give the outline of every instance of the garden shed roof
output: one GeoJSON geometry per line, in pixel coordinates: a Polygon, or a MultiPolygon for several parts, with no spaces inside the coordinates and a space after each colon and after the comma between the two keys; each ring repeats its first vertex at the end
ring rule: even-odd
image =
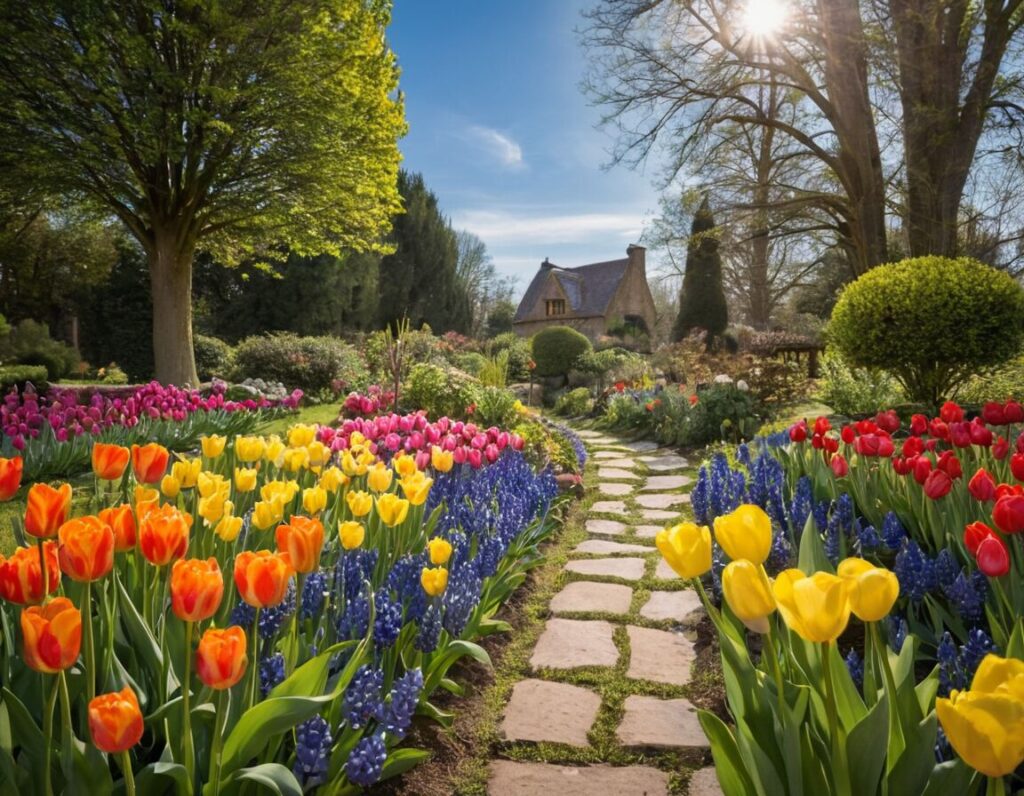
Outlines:
{"type": "Polygon", "coordinates": [[[561,286],[568,300],[573,315],[580,316],[604,315],[624,276],[630,261],[628,257],[620,259],[589,264],[572,268],[563,268],[545,260],[528,287],[516,313],[515,320],[521,320],[526,317],[542,293],[549,274],[553,274],[561,286]]]}

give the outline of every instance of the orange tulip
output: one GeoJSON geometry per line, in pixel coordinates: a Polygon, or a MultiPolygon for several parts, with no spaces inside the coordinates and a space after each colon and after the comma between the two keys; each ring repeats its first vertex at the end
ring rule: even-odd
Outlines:
{"type": "Polygon", "coordinates": [[[73,580],[80,582],[94,581],[108,574],[113,568],[115,541],[114,531],[111,526],[96,516],[85,516],[67,521],[59,528],[59,560],[62,571],[73,580]]]}
{"type": "MultiPolygon", "coordinates": [[[[0,555],[0,597],[10,602],[23,605],[40,603],[43,598],[43,582],[38,547],[19,547],[9,559],[0,555]]],[[[60,572],[58,564],[57,543],[49,541],[43,543],[48,575],[49,593],[56,592],[60,584],[60,572]]]]}
{"type": "Polygon", "coordinates": [[[133,549],[136,545],[137,533],[135,519],[130,504],[121,504],[110,508],[102,509],[98,515],[100,519],[110,525],[114,533],[115,545],[115,552],[122,552],[133,549]]]}
{"type": "Polygon", "coordinates": [[[189,541],[189,532],[192,522],[192,517],[168,503],[158,508],[151,508],[145,513],[140,522],[139,535],[139,546],[144,557],[156,566],[162,566],[185,555],[189,541]]]}
{"type": "Polygon", "coordinates": [[[207,686],[215,690],[222,690],[230,688],[239,682],[245,673],[248,662],[246,635],[244,630],[238,626],[233,626],[226,629],[208,628],[200,639],[196,655],[196,671],[201,681],[207,686]]]}
{"type": "Polygon", "coordinates": [[[267,550],[263,550],[256,552],[244,551],[235,558],[234,579],[240,595],[245,602],[254,607],[261,608],[276,606],[284,600],[293,569],[287,557],[267,550]]]}
{"type": "Polygon", "coordinates": [[[72,489],[66,482],[56,489],[44,483],[38,483],[29,488],[25,521],[25,531],[36,538],[49,538],[56,535],[61,525],[67,520],[70,509],[72,489]]]}
{"type": "Polygon", "coordinates": [[[78,659],[82,634],[82,620],[80,611],[66,597],[56,597],[44,606],[31,606],[23,609],[21,615],[21,626],[24,644],[24,657],[27,665],[38,672],[55,673],[68,668],[78,659]]]}
{"type": "Polygon", "coordinates": [[[111,481],[118,480],[122,477],[132,454],[128,448],[114,444],[94,443],[92,450],[92,466],[94,474],[101,479],[111,481]]]}
{"type": "Polygon", "coordinates": [[[219,607],[223,596],[224,582],[217,560],[212,557],[205,561],[198,559],[180,559],[175,561],[171,571],[170,586],[172,609],[179,619],[193,622],[202,621],[211,617],[219,607]]]}
{"type": "Polygon", "coordinates": [[[129,686],[125,686],[121,691],[100,695],[91,700],[88,705],[88,722],[94,745],[101,751],[112,754],[126,751],[138,743],[142,736],[144,729],[143,718],[135,692],[129,686]]]}
{"type": "Polygon", "coordinates": [[[0,501],[8,501],[17,493],[20,488],[23,470],[23,459],[19,455],[9,459],[0,457],[0,501]]]}
{"type": "Polygon", "coordinates": [[[308,573],[317,568],[324,540],[324,529],[322,523],[317,519],[294,514],[289,524],[279,525],[276,530],[276,537],[278,552],[288,557],[289,562],[294,570],[301,573],[308,573]]]}
{"type": "Polygon", "coordinates": [[[132,445],[131,452],[131,459],[133,471],[138,482],[151,485],[159,483],[166,471],[170,454],[166,448],[156,443],[149,443],[144,446],[132,445]]]}

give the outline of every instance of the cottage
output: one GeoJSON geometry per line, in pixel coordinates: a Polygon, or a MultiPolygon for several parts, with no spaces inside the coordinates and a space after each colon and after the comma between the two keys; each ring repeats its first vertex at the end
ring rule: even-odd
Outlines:
{"type": "Polygon", "coordinates": [[[655,307],[646,277],[645,248],[637,245],[629,245],[626,258],[569,268],[560,267],[545,259],[526,291],[514,317],[513,327],[519,335],[528,337],[550,325],[565,325],[576,329],[593,340],[618,329],[631,329],[650,336],[655,324],[655,307]]]}

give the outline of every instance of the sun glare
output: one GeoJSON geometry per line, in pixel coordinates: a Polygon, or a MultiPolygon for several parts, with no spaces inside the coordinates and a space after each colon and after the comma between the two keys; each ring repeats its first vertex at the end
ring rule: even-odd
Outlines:
{"type": "Polygon", "coordinates": [[[785,23],[787,15],[786,4],[781,0],[748,0],[743,17],[744,30],[755,37],[771,37],[781,30],[785,23]]]}

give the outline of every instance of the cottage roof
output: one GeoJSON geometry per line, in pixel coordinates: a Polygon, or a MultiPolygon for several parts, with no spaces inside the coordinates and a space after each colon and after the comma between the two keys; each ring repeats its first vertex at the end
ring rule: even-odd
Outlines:
{"type": "Polygon", "coordinates": [[[589,264],[573,268],[563,268],[545,261],[529,285],[517,310],[514,321],[525,320],[540,297],[549,274],[553,274],[564,291],[573,314],[578,317],[599,316],[604,315],[626,272],[629,262],[628,258],[589,264]]]}

